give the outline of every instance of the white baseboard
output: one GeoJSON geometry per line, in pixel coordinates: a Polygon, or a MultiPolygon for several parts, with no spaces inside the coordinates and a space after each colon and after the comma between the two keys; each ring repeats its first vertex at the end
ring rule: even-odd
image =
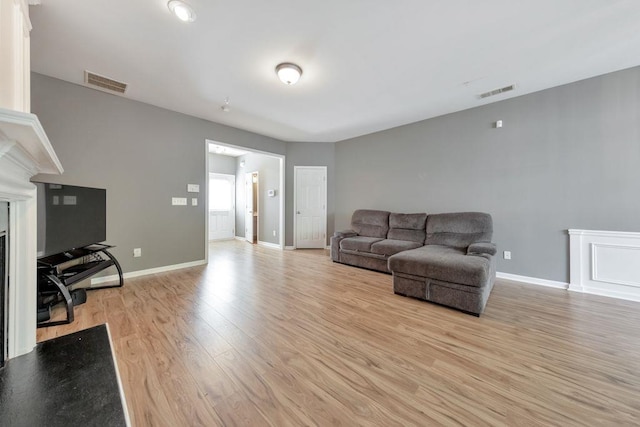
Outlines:
{"type": "Polygon", "coordinates": [[[233,236],[235,237],[228,238],[214,239],[210,239],[208,240],[210,244],[211,243],[215,242],[230,241],[234,240],[238,237],[233,236]]]}
{"type": "Polygon", "coordinates": [[[569,287],[569,291],[576,292],[584,293],[602,296],[633,301],[640,302],[640,295],[636,292],[625,292],[614,290],[606,289],[602,289],[590,287],[576,286],[572,285],[569,287]]]}
{"type": "Polygon", "coordinates": [[[497,272],[496,276],[497,278],[521,283],[562,289],[574,292],[590,294],[614,298],[640,302],[640,295],[637,293],[616,291],[618,290],[602,289],[587,286],[573,285],[567,283],[531,277],[516,275],[507,273],[497,272]]]}
{"type": "MultiPolygon", "coordinates": [[[[284,250],[295,250],[298,249],[294,246],[286,246],[285,245],[284,250]]],[[[330,250],[331,248],[331,246],[327,246],[323,249],[327,249],[330,250]]],[[[317,249],[321,249],[323,248],[319,248],[317,249]]]]}
{"type": "Polygon", "coordinates": [[[238,236],[234,236],[235,241],[236,240],[245,241],[246,239],[244,237],[238,236]]]}
{"type": "MultiPolygon", "coordinates": [[[[200,260],[178,264],[159,267],[148,269],[129,272],[122,274],[125,279],[165,272],[186,268],[207,264],[207,260],[200,260]]],[[[118,280],[118,275],[112,275],[91,279],[91,285],[104,283],[118,280]]]]}
{"type": "Polygon", "coordinates": [[[562,289],[568,289],[569,285],[568,283],[537,278],[506,273],[501,272],[497,272],[496,275],[497,278],[528,284],[555,288],[562,289]]]}
{"type": "Polygon", "coordinates": [[[278,244],[268,242],[260,241],[258,239],[258,245],[270,248],[277,249],[281,249],[281,246],[278,244]]]}

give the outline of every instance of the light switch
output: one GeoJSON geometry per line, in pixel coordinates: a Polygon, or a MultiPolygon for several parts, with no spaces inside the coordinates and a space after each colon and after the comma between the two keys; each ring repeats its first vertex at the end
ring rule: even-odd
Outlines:
{"type": "Polygon", "coordinates": [[[77,197],[74,195],[64,195],[63,198],[63,205],[76,205],[77,203],[77,197]]]}
{"type": "Polygon", "coordinates": [[[172,197],[172,205],[177,206],[186,206],[187,204],[187,198],[172,197]]]}
{"type": "Polygon", "coordinates": [[[187,187],[187,192],[194,193],[198,193],[199,191],[199,185],[197,184],[188,184],[187,187]]]}
{"type": "Polygon", "coordinates": [[[198,206],[198,199],[196,198],[192,198],[191,201],[192,206],[198,206]]]}

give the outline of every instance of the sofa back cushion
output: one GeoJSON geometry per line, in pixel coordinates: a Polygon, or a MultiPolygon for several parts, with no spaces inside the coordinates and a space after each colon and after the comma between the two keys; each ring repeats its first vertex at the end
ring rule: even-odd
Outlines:
{"type": "Polygon", "coordinates": [[[450,213],[429,215],[427,219],[426,230],[427,235],[425,244],[442,245],[456,248],[465,249],[472,243],[481,241],[486,242],[491,242],[493,230],[492,218],[489,214],[477,212],[462,212],[460,213],[450,213]]]}
{"type": "Polygon", "coordinates": [[[370,210],[361,209],[354,212],[352,217],[351,228],[358,233],[358,235],[370,237],[386,238],[389,227],[389,212],[386,211],[370,210]]]}
{"type": "Polygon", "coordinates": [[[389,230],[387,236],[388,239],[410,241],[422,244],[424,244],[426,234],[425,227],[427,217],[426,213],[407,214],[391,213],[389,217],[389,230]]]}

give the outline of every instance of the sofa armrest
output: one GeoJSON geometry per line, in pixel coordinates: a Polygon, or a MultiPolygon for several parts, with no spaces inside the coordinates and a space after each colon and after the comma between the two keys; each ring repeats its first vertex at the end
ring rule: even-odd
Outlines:
{"type": "Polygon", "coordinates": [[[333,261],[338,262],[340,261],[340,243],[344,238],[353,237],[358,235],[355,231],[351,230],[344,230],[342,231],[336,231],[330,240],[331,245],[330,246],[331,257],[333,261]]]}
{"type": "Polygon", "coordinates": [[[467,250],[467,255],[489,255],[494,256],[497,252],[497,248],[495,244],[490,242],[477,242],[470,245],[467,250]]]}
{"type": "Polygon", "coordinates": [[[343,230],[341,231],[336,231],[333,236],[339,238],[354,237],[358,235],[354,230],[343,230]]]}

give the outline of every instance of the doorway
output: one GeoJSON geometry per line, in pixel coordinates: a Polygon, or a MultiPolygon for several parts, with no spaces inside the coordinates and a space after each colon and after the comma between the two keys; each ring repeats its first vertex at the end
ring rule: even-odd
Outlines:
{"type": "Polygon", "coordinates": [[[296,249],[313,248],[326,248],[326,232],[327,216],[326,212],[327,196],[327,166],[294,166],[294,227],[295,245],[296,249]]]}
{"type": "MultiPolygon", "coordinates": [[[[253,241],[260,245],[284,250],[285,241],[285,155],[277,154],[236,145],[229,144],[211,140],[205,140],[206,172],[207,178],[211,172],[236,176],[235,188],[235,239],[246,241],[245,226],[246,213],[245,208],[245,180],[247,171],[260,171],[255,191],[257,212],[259,220],[253,230],[257,235],[253,241]],[[258,186],[262,189],[257,191],[258,186]]],[[[205,220],[205,233],[204,238],[205,256],[207,260],[210,249],[210,229],[214,224],[207,205],[205,220]]],[[[205,179],[208,193],[209,179],[205,179]]]]}
{"type": "Polygon", "coordinates": [[[234,239],[235,233],[235,175],[231,175],[215,173],[209,173],[209,190],[208,194],[209,200],[209,241],[224,240],[234,239]]]}
{"type": "Polygon", "coordinates": [[[258,196],[259,192],[259,173],[256,171],[245,174],[245,240],[253,244],[258,243],[259,227],[259,200],[258,196]]]}

